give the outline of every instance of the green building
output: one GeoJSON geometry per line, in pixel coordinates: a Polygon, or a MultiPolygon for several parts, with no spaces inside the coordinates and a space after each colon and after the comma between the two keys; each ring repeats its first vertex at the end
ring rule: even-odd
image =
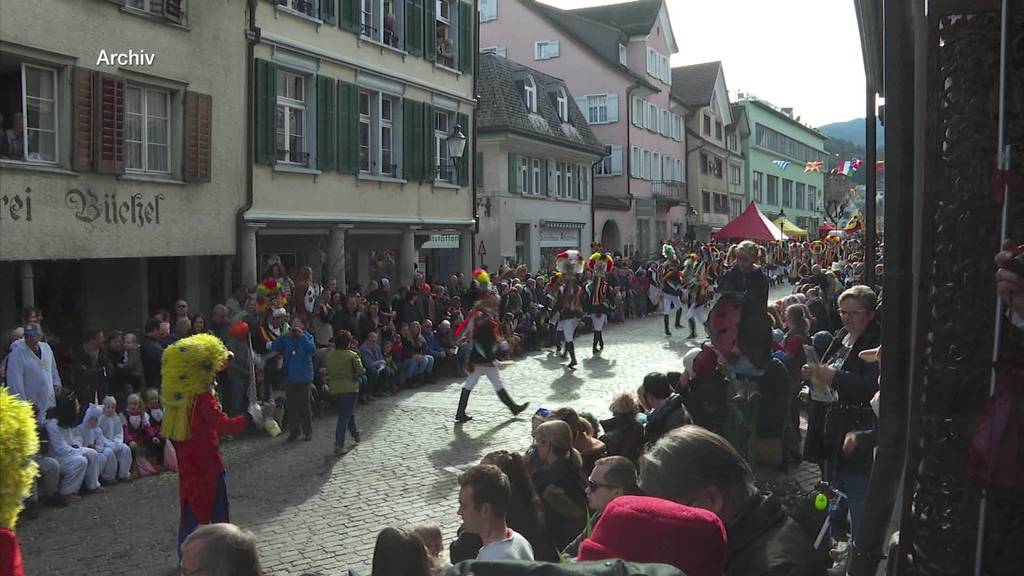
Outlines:
{"type": "Polygon", "coordinates": [[[733,117],[745,121],[750,128],[742,138],[742,150],[746,161],[745,196],[746,204],[753,200],[767,217],[774,221],[780,213],[793,223],[809,232],[810,238],[816,238],[823,219],[825,178],[830,169],[824,149],[825,135],[795,119],[791,108],[778,108],[763,100],[742,96],[732,107],[733,117]],[[805,171],[808,163],[821,161],[820,171],[805,171]]]}

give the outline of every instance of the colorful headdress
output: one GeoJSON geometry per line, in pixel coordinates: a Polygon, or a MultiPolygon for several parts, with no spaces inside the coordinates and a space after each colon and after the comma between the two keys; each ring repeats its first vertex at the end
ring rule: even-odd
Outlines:
{"type": "Polygon", "coordinates": [[[219,338],[210,334],[198,334],[177,341],[165,349],[162,358],[162,390],[165,409],[165,416],[162,429],[163,436],[177,442],[190,439],[191,429],[190,418],[195,399],[198,395],[210,391],[215,375],[223,369],[228,359],[228,351],[219,338]]]}
{"type": "Polygon", "coordinates": [[[284,292],[284,286],[280,280],[272,278],[268,278],[256,286],[256,308],[258,312],[262,314],[268,307],[272,309],[277,308],[283,308],[287,303],[287,298],[284,292]]]}
{"type": "Polygon", "coordinates": [[[479,268],[473,271],[473,280],[477,281],[479,286],[482,291],[486,292],[490,291],[490,277],[487,271],[481,268],[479,268]]]}
{"type": "Polygon", "coordinates": [[[23,508],[22,503],[29,495],[39,467],[31,457],[39,451],[39,441],[37,429],[37,421],[34,416],[31,404],[16,397],[4,388],[0,388],[0,528],[13,530],[20,512],[23,508]]]}
{"type": "Polygon", "coordinates": [[[667,260],[674,260],[677,258],[675,248],[670,244],[665,243],[662,247],[662,253],[663,257],[667,260]]]}
{"type": "Polygon", "coordinates": [[[608,253],[594,252],[589,259],[587,263],[587,268],[592,272],[599,275],[612,272],[614,264],[614,261],[612,255],[608,253]]]}
{"type": "Polygon", "coordinates": [[[577,250],[567,250],[556,254],[556,267],[559,272],[565,274],[579,274],[583,272],[584,266],[584,259],[581,253],[577,250]]]}

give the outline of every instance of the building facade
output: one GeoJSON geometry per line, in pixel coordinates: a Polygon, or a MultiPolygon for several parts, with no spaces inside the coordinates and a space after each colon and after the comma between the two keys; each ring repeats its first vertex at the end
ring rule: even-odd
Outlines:
{"type": "Polygon", "coordinates": [[[750,130],[744,117],[734,115],[730,105],[723,67],[719,61],[672,68],[673,95],[691,109],[692,113],[686,117],[687,147],[687,159],[689,174],[687,197],[696,214],[693,220],[695,238],[705,240],[745,209],[744,197],[745,161],[741,151],[740,138],[750,130]]]}
{"type": "Polygon", "coordinates": [[[794,118],[792,109],[780,109],[763,100],[747,96],[739,99],[735,105],[746,115],[750,128],[749,134],[742,141],[743,154],[747,159],[745,194],[747,201],[754,201],[765,215],[774,221],[780,213],[796,225],[806,230],[812,238],[817,236],[819,226],[823,221],[825,178],[830,167],[826,165],[827,153],[823,150],[826,136],[794,118]],[[820,171],[806,171],[809,162],[821,162],[820,171]]]}
{"type": "Polygon", "coordinates": [[[606,149],[594,136],[572,94],[563,81],[494,54],[481,54],[479,67],[478,166],[482,166],[478,197],[481,203],[480,230],[477,240],[481,261],[494,271],[501,265],[525,265],[531,271],[552,269],[556,253],[568,249],[587,250],[592,234],[592,166],[605,156],[606,149]]]}
{"type": "Polygon", "coordinates": [[[237,89],[245,83],[245,38],[239,32],[245,17],[241,3],[129,0],[0,2],[0,214],[0,327],[14,326],[19,308],[41,307],[49,329],[75,342],[87,327],[116,328],[137,331],[154,309],[170,309],[176,298],[185,297],[197,308],[205,308],[222,299],[230,281],[231,255],[236,251],[236,217],[245,200],[245,147],[240,126],[245,126],[245,101],[237,89]]]}
{"type": "Polygon", "coordinates": [[[669,15],[662,0],[638,0],[617,4],[563,11],[532,0],[481,0],[480,5],[481,50],[492,51],[565,81],[598,140],[608,145],[610,154],[595,166],[593,174],[594,238],[608,249],[628,256],[636,251],[646,255],[657,251],[660,241],[683,234],[685,224],[685,136],[683,128],[684,107],[670,96],[671,76],[668,58],[677,51],[669,15]]]}
{"type": "Polygon", "coordinates": [[[472,142],[474,108],[475,14],[473,3],[455,0],[396,2],[390,0],[282,0],[254,3],[249,34],[254,43],[251,66],[254,141],[251,196],[239,244],[242,281],[252,283],[264,275],[270,261],[279,260],[290,274],[303,265],[312,267],[315,279],[337,278],[340,287],[386,276],[408,285],[416,271],[437,276],[471,269],[474,221],[472,147],[466,145],[462,158],[451,158],[446,141],[457,127],[472,142]]]}

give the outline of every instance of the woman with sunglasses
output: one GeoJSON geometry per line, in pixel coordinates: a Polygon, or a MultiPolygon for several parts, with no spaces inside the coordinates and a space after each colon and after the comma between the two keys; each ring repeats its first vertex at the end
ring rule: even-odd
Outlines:
{"type": "Polygon", "coordinates": [[[569,424],[560,420],[551,420],[538,426],[534,433],[536,451],[542,467],[533,474],[533,480],[543,505],[547,540],[558,550],[562,550],[584,529],[586,522],[586,499],[585,486],[581,471],[582,460],[580,454],[572,447],[573,437],[569,424]]]}
{"type": "Polygon", "coordinates": [[[864,445],[848,456],[842,452],[843,441],[848,432],[874,428],[874,415],[869,403],[878,389],[878,365],[866,362],[858,356],[862,351],[874,348],[880,345],[880,328],[875,321],[877,295],[868,286],[858,285],[845,290],[838,298],[838,311],[843,327],[837,331],[820,364],[803,365],[801,375],[812,383],[812,402],[803,459],[820,464],[825,480],[838,486],[847,496],[851,513],[851,541],[856,535],[873,458],[873,447],[864,445]]]}

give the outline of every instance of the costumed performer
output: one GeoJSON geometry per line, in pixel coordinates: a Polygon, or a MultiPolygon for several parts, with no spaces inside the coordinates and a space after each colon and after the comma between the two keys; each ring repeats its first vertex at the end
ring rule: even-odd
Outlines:
{"type": "Polygon", "coordinates": [[[556,254],[556,266],[560,280],[560,285],[556,294],[555,308],[559,316],[557,330],[562,334],[565,346],[562,355],[563,360],[568,354],[570,361],[565,367],[574,370],[578,363],[575,354],[574,337],[576,329],[583,315],[583,290],[579,283],[577,275],[582,273],[585,265],[582,254],[577,250],[567,250],[556,254]]]}
{"type": "Polygon", "coordinates": [[[0,576],[23,576],[24,572],[19,543],[14,531],[18,516],[23,508],[22,502],[29,496],[38,472],[38,466],[32,457],[39,451],[39,440],[36,421],[31,404],[17,397],[4,388],[0,388],[0,576]]]}
{"type": "MultiPolygon", "coordinates": [[[[162,434],[173,443],[177,454],[179,482],[180,510],[178,541],[179,558],[184,540],[201,524],[230,522],[225,470],[219,449],[220,435],[231,436],[244,431],[251,424],[251,414],[229,417],[224,414],[215,396],[216,374],[229,367],[231,355],[219,338],[210,334],[197,334],[174,343],[164,351],[162,362],[162,389],[165,408],[162,434]]],[[[250,412],[255,408],[250,404],[250,412]]]]}
{"type": "Polygon", "coordinates": [[[499,371],[498,351],[507,347],[497,322],[500,298],[492,289],[488,273],[481,268],[474,271],[473,278],[479,286],[480,293],[473,309],[456,331],[456,336],[460,342],[468,342],[470,346],[470,356],[464,368],[468,374],[460,395],[455,421],[461,423],[472,420],[472,416],[466,413],[469,397],[481,376],[486,376],[493,386],[499,398],[515,416],[527,408],[528,403],[516,404],[506,390],[499,371]]]}
{"type": "Polygon", "coordinates": [[[588,282],[585,288],[586,292],[585,306],[590,315],[593,329],[593,354],[597,354],[604,349],[603,330],[613,306],[609,299],[611,292],[605,276],[613,271],[614,261],[611,253],[601,253],[601,244],[595,244],[595,251],[588,260],[587,267],[593,275],[592,280],[588,282]]]}
{"type": "Polygon", "coordinates": [[[670,315],[672,310],[676,310],[675,327],[682,328],[681,320],[682,316],[682,306],[680,298],[685,292],[684,281],[680,262],[673,246],[669,244],[664,244],[661,249],[664,260],[660,265],[658,272],[658,280],[661,291],[660,306],[664,321],[664,328],[666,336],[672,336],[669,327],[670,315]]]}
{"type": "Polygon", "coordinates": [[[696,327],[699,319],[702,326],[706,321],[706,317],[701,319],[704,314],[705,307],[711,299],[711,292],[705,264],[699,260],[696,254],[691,254],[684,263],[683,272],[686,284],[688,305],[687,320],[690,331],[689,339],[697,339],[696,327]]]}

